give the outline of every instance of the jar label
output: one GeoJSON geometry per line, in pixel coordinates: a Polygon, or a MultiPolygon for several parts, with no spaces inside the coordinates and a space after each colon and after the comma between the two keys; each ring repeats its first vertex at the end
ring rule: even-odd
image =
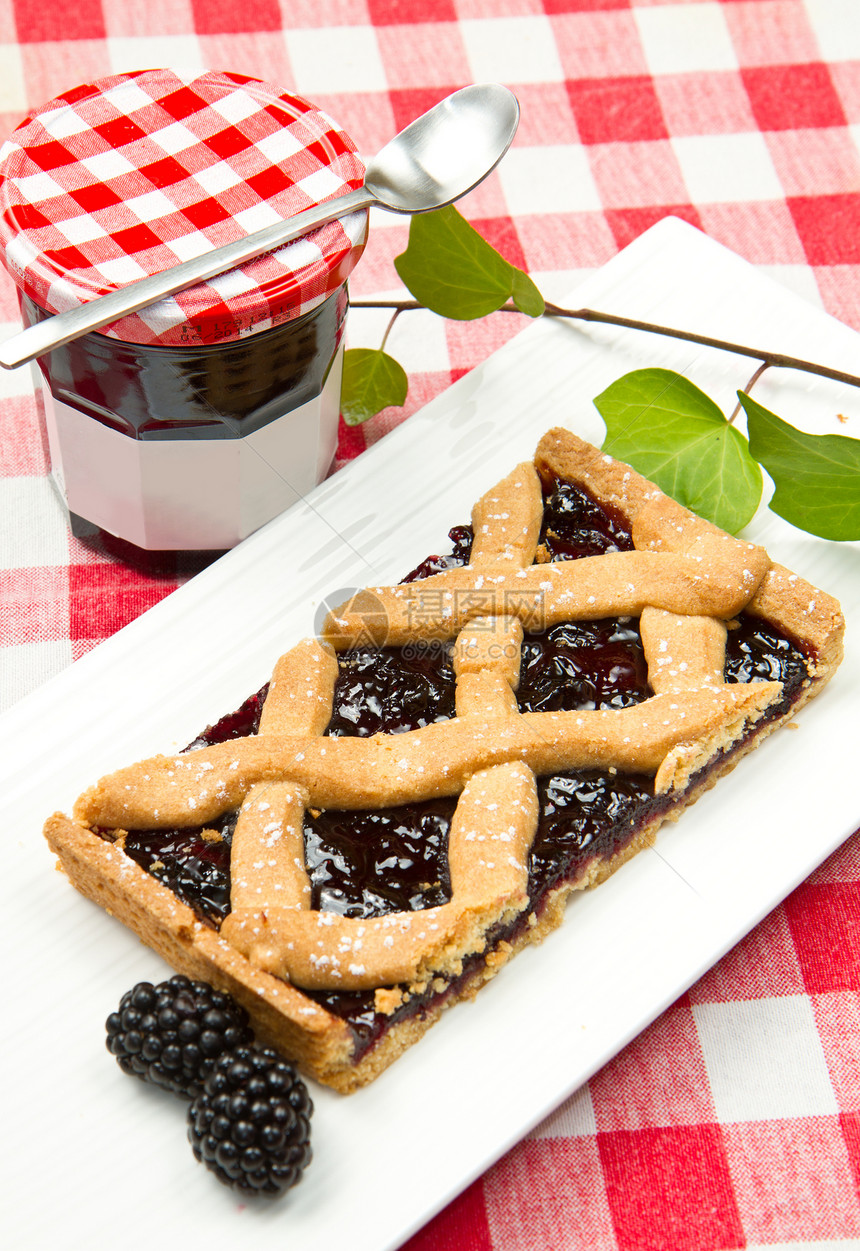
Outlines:
{"type": "Polygon", "coordinates": [[[230,548],[302,498],[324,478],[333,460],[337,442],[343,351],[341,345],[321,394],[242,439],[196,439],[141,441],[131,439],[53,397],[46,385],[42,387],[52,470],[70,511],[115,535],[148,550],[221,550],[230,548]]]}

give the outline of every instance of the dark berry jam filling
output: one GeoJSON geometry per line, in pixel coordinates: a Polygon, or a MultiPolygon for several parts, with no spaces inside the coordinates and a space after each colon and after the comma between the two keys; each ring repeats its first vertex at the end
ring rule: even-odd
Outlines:
{"type": "Polygon", "coordinates": [[[352,917],[365,917],[403,911],[415,911],[444,904],[451,898],[447,859],[448,832],[456,801],[439,799],[401,808],[361,812],[309,811],[305,823],[306,862],[312,890],[311,907],[352,917]]]}
{"type": "Polygon", "coordinates": [[[634,548],[633,540],[626,520],[619,510],[600,503],[582,489],[569,482],[554,480],[545,489],[544,515],[540,539],[550,560],[573,559],[616,551],[628,551],[634,548]]]}
{"type": "Polygon", "coordinates": [[[542,633],[527,634],[523,641],[517,701],[521,711],[547,711],[624,708],[643,701],[651,696],[644,653],[635,621],[623,617],[591,622],[562,623],[542,633]]]}
{"type": "Polygon", "coordinates": [[[402,579],[404,583],[416,581],[453,568],[468,564],[473,540],[473,531],[470,525],[453,527],[447,535],[452,545],[452,551],[447,555],[436,555],[427,557],[421,564],[402,579]]]}
{"type": "Polygon", "coordinates": [[[453,717],[455,712],[455,676],[452,665],[450,644],[416,644],[398,649],[357,649],[341,653],[338,658],[339,674],[336,684],[332,716],[327,732],[330,736],[366,737],[380,732],[400,733],[453,717]]]}
{"type": "Polygon", "coordinates": [[[734,628],[729,628],[726,649],[725,680],[731,682],[778,681],[783,683],[783,695],[771,716],[781,715],[797,698],[802,688],[809,680],[809,664],[807,656],[799,645],[773,626],[746,613],[741,613],[734,628]]]}
{"type": "Polygon", "coordinates": [[[572,866],[586,864],[597,855],[607,857],[622,849],[631,836],[656,810],[652,779],[631,774],[609,773],[596,770],[581,770],[539,779],[540,822],[530,857],[530,892],[546,891],[569,877],[572,866]]]}
{"type": "MultiPolygon", "coordinates": [[[[450,898],[446,843],[456,800],[444,799],[372,812],[308,811],[305,820],[306,860],[312,887],[312,908],[359,917],[438,906],[450,898]]],[[[623,851],[645,825],[672,806],[672,797],[654,795],[652,778],[617,771],[579,770],[538,779],[539,823],[529,862],[530,908],[489,942],[516,942],[555,887],[580,880],[594,858],[607,859],[623,851]]],[[[521,711],[625,708],[651,697],[637,622],[629,617],[567,624],[524,636],[518,699],[521,711]]],[[[450,645],[434,644],[398,649],[356,649],[341,654],[329,735],[336,736],[402,732],[455,716],[455,684],[450,645]]],[[[167,885],[208,923],[218,926],[229,910],[229,851],[236,813],[226,816],[214,830],[140,831],[124,836],[125,851],[167,885]]],[[[572,559],[633,548],[624,518],[570,483],[555,481],[547,485],[541,543],[550,559],[572,559]]],[[[768,716],[777,717],[789,708],[810,676],[803,649],[772,626],[742,613],[727,634],[726,681],[778,680],[784,683],[784,699],[768,716]]],[[[356,1059],[372,1047],[396,1020],[429,1012],[484,971],[484,954],[468,958],[458,978],[409,997],[390,1016],[376,1012],[373,992],[306,992],[349,1025],[356,1040],[356,1059]]],[[[236,710],[202,733],[188,750],[257,732],[266,686],[236,710]]],[[[404,580],[411,581],[468,563],[473,531],[466,525],[451,530],[452,552],[428,558],[404,580]]]]}
{"type": "Polygon", "coordinates": [[[268,690],[268,682],[258,691],[246,699],[239,709],[222,717],[213,725],[208,727],[190,743],[185,750],[189,751],[237,738],[252,736],[258,732],[263,706],[268,690]]]}
{"type": "Polygon", "coordinates": [[[229,911],[230,887],[230,848],[238,814],[234,811],[222,817],[205,832],[198,828],[185,828],[166,831],[128,831],[123,838],[123,850],[137,863],[190,905],[204,919],[220,922],[229,911]]]}

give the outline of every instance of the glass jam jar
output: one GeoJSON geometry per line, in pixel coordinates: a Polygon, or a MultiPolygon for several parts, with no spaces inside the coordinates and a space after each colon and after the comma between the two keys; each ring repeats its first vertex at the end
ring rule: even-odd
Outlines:
{"type": "MultiPolygon", "coordinates": [[[[348,276],[366,244],[367,213],[359,212],[44,355],[37,361],[52,475],[72,515],[150,550],[229,548],[298,500],[327,474],[336,448],[348,276]]],[[[161,70],[115,75],[61,95],[20,124],[0,152],[0,237],[4,263],[18,285],[24,325],[82,303],[361,185],[365,171],[350,138],[314,105],[247,76],[220,71],[195,76],[161,70]]]]}

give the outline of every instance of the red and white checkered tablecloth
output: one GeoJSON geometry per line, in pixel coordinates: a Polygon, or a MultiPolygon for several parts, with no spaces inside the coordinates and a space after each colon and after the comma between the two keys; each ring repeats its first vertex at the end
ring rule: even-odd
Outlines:
{"type": "MultiPolygon", "coordinates": [[[[848,324],[860,329],[860,12],[857,0],[286,0],[78,1],[61,12],[38,0],[0,0],[0,139],[34,108],[76,83],[149,66],[232,69],[308,97],[343,124],[364,154],[374,153],[397,129],[450,91],[471,81],[498,80],[514,88],[522,107],[521,130],[499,170],[461,205],[463,212],[510,260],[531,272],[548,299],[561,298],[648,226],[669,213],[682,217],[848,324]]],[[[856,835],[708,974],[547,1121],[500,1160],[409,1243],[410,1251],[707,1250],[711,1248],[860,1246],[860,836],[856,835]]],[[[109,537],[71,538],[49,482],[28,371],[0,375],[0,700],[8,707],[194,575],[212,557],[144,555],[109,537]]],[[[448,323],[421,313],[400,317],[388,345],[411,376],[407,405],[340,434],[339,463],[354,457],[515,334],[518,320],[501,314],[477,323],[448,323]]],[[[408,225],[398,220],[375,231],[351,282],[354,299],[400,291],[392,260],[404,248],[408,225]]],[[[377,346],[388,313],[352,313],[351,343],[377,346]]],[[[0,273],[0,338],[19,325],[13,283],[0,273]]]]}

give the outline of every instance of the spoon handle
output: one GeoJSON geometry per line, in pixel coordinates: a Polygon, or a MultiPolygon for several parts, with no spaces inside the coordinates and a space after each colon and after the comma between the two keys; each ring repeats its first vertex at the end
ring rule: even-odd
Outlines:
{"type": "Polygon", "coordinates": [[[368,206],[375,201],[374,195],[363,187],[323,203],[287,219],[273,224],[243,238],[221,246],[160,273],[137,280],[122,288],[63,313],[50,316],[18,333],[0,345],[0,367],[13,369],[57,347],[171,295],[211,278],[298,238],[314,228],[368,206]]]}

